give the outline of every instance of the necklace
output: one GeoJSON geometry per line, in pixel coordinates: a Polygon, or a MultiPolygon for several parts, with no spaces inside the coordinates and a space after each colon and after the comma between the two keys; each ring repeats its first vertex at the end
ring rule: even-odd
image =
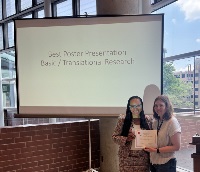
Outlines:
{"type": "Polygon", "coordinates": [[[136,118],[140,118],[140,116],[138,115],[133,115],[131,116],[135,119],[136,118]]]}
{"type": "Polygon", "coordinates": [[[157,131],[157,136],[159,132],[162,125],[164,121],[164,119],[163,118],[161,122],[159,126],[159,121],[161,120],[158,120],[157,131]]]}

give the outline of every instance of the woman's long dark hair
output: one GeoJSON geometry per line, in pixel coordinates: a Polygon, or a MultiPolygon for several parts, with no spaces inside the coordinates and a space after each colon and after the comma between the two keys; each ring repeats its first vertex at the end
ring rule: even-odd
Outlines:
{"type": "Polygon", "coordinates": [[[131,97],[130,97],[127,104],[126,115],[123,126],[121,135],[127,137],[131,126],[133,117],[132,118],[132,113],[129,106],[130,106],[130,101],[133,99],[139,99],[141,103],[142,107],[142,111],[140,113],[140,128],[143,129],[150,130],[149,126],[146,121],[146,119],[144,113],[143,106],[143,102],[141,98],[137,96],[133,96],[131,97]]]}

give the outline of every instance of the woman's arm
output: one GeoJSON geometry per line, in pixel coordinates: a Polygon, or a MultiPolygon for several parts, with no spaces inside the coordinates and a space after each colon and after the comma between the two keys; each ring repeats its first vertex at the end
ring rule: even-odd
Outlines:
{"type": "Polygon", "coordinates": [[[127,140],[127,137],[123,136],[121,136],[122,129],[124,122],[124,118],[121,114],[120,117],[119,116],[118,121],[113,133],[112,138],[112,139],[116,144],[121,145],[125,145],[127,140]]]}
{"type": "Polygon", "coordinates": [[[172,145],[171,146],[167,146],[159,148],[159,150],[161,153],[164,152],[171,152],[178,151],[180,149],[181,141],[181,133],[179,132],[177,133],[176,133],[172,136],[170,137],[172,145]]]}
{"type": "MultiPolygon", "coordinates": [[[[171,152],[178,151],[180,149],[181,139],[181,134],[182,133],[178,132],[176,133],[172,136],[170,137],[172,145],[168,146],[166,146],[159,148],[159,152],[162,153],[171,152]]],[[[144,150],[148,152],[157,152],[157,148],[145,148],[144,150]]]]}

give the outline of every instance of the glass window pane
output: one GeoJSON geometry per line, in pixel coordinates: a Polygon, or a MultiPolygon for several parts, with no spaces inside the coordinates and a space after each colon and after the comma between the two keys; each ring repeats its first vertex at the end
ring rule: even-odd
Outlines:
{"type": "Polygon", "coordinates": [[[38,18],[44,18],[45,14],[44,15],[44,10],[41,10],[37,12],[38,18]]]}
{"type": "Polygon", "coordinates": [[[0,50],[3,49],[3,30],[1,25],[0,28],[0,50]]]}
{"type": "Polygon", "coordinates": [[[199,50],[200,40],[199,30],[200,26],[200,15],[199,10],[195,5],[195,3],[187,3],[187,1],[177,1],[155,12],[156,13],[164,13],[164,47],[166,50],[166,57],[169,57],[174,55],[183,54],[189,52],[197,51],[199,50]]]}
{"type": "Polygon", "coordinates": [[[195,3],[189,3],[186,1],[177,1],[173,3],[158,10],[154,13],[164,13],[164,57],[169,58],[179,56],[183,57],[183,53],[185,55],[184,59],[172,61],[172,65],[168,64],[168,66],[164,62],[164,67],[163,76],[165,76],[163,85],[164,94],[165,93],[169,94],[173,104],[175,108],[180,108],[178,109],[185,112],[188,110],[193,111],[190,113],[194,113],[196,108],[199,108],[199,101],[200,103],[199,94],[199,87],[196,80],[199,80],[199,75],[194,74],[200,72],[196,69],[200,67],[196,64],[198,60],[193,60],[197,57],[186,55],[199,50],[200,40],[199,30],[200,26],[200,15],[199,11],[196,7],[195,3]],[[171,70],[170,75],[168,70],[171,70]]]}
{"type": "Polygon", "coordinates": [[[2,87],[3,93],[3,108],[12,107],[16,107],[16,100],[15,102],[16,98],[15,100],[16,92],[16,85],[15,80],[13,81],[3,81],[2,87]]]}
{"type": "Polygon", "coordinates": [[[164,94],[168,95],[170,98],[175,109],[175,112],[183,111],[185,110],[187,111],[188,109],[192,110],[194,106],[194,97],[199,94],[197,89],[194,94],[194,84],[193,84],[196,79],[196,76],[194,79],[194,56],[190,58],[182,59],[171,62],[164,63],[163,78],[163,90],[164,94]]]}
{"type": "Polygon", "coordinates": [[[22,11],[28,8],[32,7],[32,0],[21,0],[21,11],[22,11]]]}
{"type": "Polygon", "coordinates": [[[155,2],[155,0],[151,0],[151,4],[154,4],[155,2]]]}
{"type": "Polygon", "coordinates": [[[0,20],[2,20],[2,0],[0,0],[0,20]]]}
{"type": "Polygon", "coordinates": [[[6,17],[10,16],[16,13],[15,5],[15,1],[13,0],[6,0],[6,17]]]}
{"type": "Polygon", "coordinates": [[[83,0],[85,1],[80,1],[80,15],[85,15],[86,12],[87,14],[88,15],[96,15],[96,0],[83,0]]]}
{"type": "Polygon", "coordinates": [[[8,46],[10,47],[14,46],[14,22],[10,22],[9,24],[8,22],[8,46]]]}
{"type": "Polygon", "coordinates": [[[39,4],[45,1],[43,0],[37,0],[37,4],[39,4]]]}
{"type": "Polygon", "coordinates": [[[57,16],[72,16],[72,0],[68,0],[70,1],[66,1],[56,4],[57,12],[57,16]]]}
{"type": "Polygon", "coordinates": [[[13,51],[9,51],[0,54],[1,62],[2,77],[2,81],[3,99],[3,107],[16,107],[16,79],[15,62],[15,52],[13,51]]]}
{"type": "Polygon", "coordinates": [[[28,14],[30,15],[23,16],[22,18],[32,18],[32,14],[28,14]]]}
{"type": "Polygon", "coordinates": [[[0,54],[1,60],[2,77],[3,79],[7,78],[8,79],[16,78],[15,67],[15,55],[14,51],[8,51],[10,52],[5,52],[0,54]]]}

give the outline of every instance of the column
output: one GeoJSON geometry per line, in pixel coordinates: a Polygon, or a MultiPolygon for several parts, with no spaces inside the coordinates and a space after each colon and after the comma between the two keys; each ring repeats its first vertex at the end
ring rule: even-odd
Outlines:
{"type": "Polygon", "coordinates": [[[51,8],[51,0],[44,0],[44,11],[45,17],[52,17],[51,8]]]}
{"type": "MultiPolygon", "coordinates": [[[[100,121],[100,148],[101,152],[100,163],[100,170],[104,172],[118,172],[119,170],[118,166],[119,167],[118,148],[119,146],[112,141],[111,137],[117,122],[117,117],[115,118],[101,118],[100,121]]],[[[98,0],[96,1],[97,9],[97,15],[132,15],[145,14],[149,14],[150,12],[150,0],[98,0]]],[[[134,95],[130,95],[130,97],[132,96],[134,95]]]]}
{"type": "Polygon", "coordinates": [[[98,0],[96,1],[97,11],[97,15],[132,15],[145,14],[149,14],[151,11],[151,7],[150,9],[151,4],[150,0],[98,0]]]}

